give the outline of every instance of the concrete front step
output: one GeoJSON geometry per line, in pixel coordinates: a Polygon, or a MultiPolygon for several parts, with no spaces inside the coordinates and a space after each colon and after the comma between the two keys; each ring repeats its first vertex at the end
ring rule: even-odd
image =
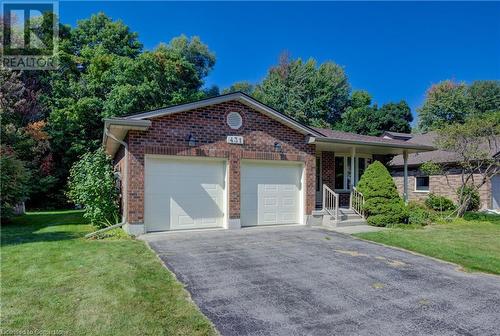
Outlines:
{"type": "Polygon", "coordinates": [[[345,208],[340,208],[338,214],[338,221],[336,222],[333,217],[328,214],[327,212],[320,209],[312,211],[312,217],[309,225],[316,226],[323,226],[332,228],[335,227],[348,227],[362,225],[366,225],[366,220],[365,220],[351,209],[345,208]]]}

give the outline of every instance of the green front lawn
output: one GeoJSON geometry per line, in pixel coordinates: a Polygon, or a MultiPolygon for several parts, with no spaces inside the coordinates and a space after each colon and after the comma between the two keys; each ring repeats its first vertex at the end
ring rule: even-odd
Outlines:
{"type": "Polygon", "coordinates": [[[441,219],[437,223],[421,228],[393,228],[378,232],[372,232],[355,235],[364,239],[404,248],[410,250],[458,264],[471,271],[479,271],[500,274],[500,216],[469,213],[462,219],[455,219],[449,223],[441,219]]]}
{"type": "Polygon", "coordinates": [[[3,333],[7,332],[13,334],[36,330],[46,333],[68,335],[214,335],[215,331],[208,320],[199,312],[180,283],[164,268],[159,260],[143,242],[123,237],[101,240],[85,240],[82,235],[92,231],[92,227],[86,223],[79,211],[31,213],[14,219],[12,223],[1,226],[1,279],[1,328],[3,333]]]}

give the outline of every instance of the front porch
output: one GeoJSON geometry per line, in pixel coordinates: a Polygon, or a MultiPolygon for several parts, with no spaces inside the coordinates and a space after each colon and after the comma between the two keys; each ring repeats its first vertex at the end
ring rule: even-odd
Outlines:
{"type": "Polygon", "coordinates": [[[316,210],[313,215],[323,216],[322,223],[337,226],[350,223],[348,221],[365,224],[363,210],[364,196],[357,190],[356,186],[368,165],[377,160],[383,163],[387,162],[395,155],[402,154],[404,158],[403,198],[407,203],[408,197],[408,170],[407,161],[408,153],[419,152],[422,148],[414,148],[414,144],[407,144],[402,141],[394,141],[368,136],[357,136],[367,138],[366,142],[362,139],[350,140],[343,140],[328,138],[311,138],[310,143],[316,144],[316,196],[315,200],[316,210]]]}

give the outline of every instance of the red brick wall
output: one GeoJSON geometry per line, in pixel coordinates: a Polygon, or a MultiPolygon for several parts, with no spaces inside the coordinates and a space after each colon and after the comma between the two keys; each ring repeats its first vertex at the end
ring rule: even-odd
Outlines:
{"type": "Polygon", "coordinates": [[[176,114],[152,119],[152,126],[146,131],[130,131],[128,141],[130,154],[129,159],[130,176],[128,198],[128,223],[142,223],[144,219],[144,154],[176,155],[181,156],[201,156],[227,158],[229,166],[229,219],[236,219],[240,217],[240,163],[242,159],[282,160],[303,162],[305,166],[306,195],[305,206],[305,213],[310,214],[315,204],[315,150],[313,145],[306,144],[305,136],[278,122],[236,101],[232,101],[176,114]],[[226,115],[232,111],[237,111],[243,116],[243,126],[238,130],[231,130],[226,123],[226,115]],[[244,136],[244,145],[227,144],[226,139],[227,135],[239,135],[244,136]],[[198,144],[194,147],[188,147],[186,140],[191,133],[196,139],[198,144]],[[282,153],[277,153],[274,149],[275,142],[279,142],[282,146],[282,153]]]}
{"type": "MultiPolygon", "coordinates": [[[[408,169],[408,197],[410,201],[425,201],[429,193],[433,193],[450,198],[455,204],[458,200],[456,190],[462,185],[461,180],[461,175],[459,169],[450,169],[447,177],[443,175],[433,175],[429,177],[429,192],[421,192],[415,191],[415,182],[416,176],[423,176],[419,170],[413,167],[408,169]]],[[[491,207],[492,200],[491,199],[491,181],[487,181],[479,190],[480,199],[481,203],[480,207],[482,209],[491,207]]],[[[398,190],[401,196],[403,195],[403,171],[399,169],[393,169],[391,172],[392,175],[398,190]]],[[[474,176],[476,181],[480,181],[481,177],[479,174],[474,176]]]]}
{"type": "Polygon", "coordinates": [[[335,156],[334,152],[324,151],[322,152],[321,153],[321,160],[322,180],[323,184],[325,184],[332,189],[334,189],[335,181],[335,156]]]}

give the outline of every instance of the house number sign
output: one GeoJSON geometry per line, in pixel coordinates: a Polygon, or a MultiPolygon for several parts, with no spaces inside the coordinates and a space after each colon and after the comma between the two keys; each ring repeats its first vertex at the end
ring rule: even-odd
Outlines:
{"type": "Polygon", "coordinates": [[[227,136],[227,143],[232,144],[237,144],[241,145],[244,144],[244,140],[243,136],[227,136]]]}

